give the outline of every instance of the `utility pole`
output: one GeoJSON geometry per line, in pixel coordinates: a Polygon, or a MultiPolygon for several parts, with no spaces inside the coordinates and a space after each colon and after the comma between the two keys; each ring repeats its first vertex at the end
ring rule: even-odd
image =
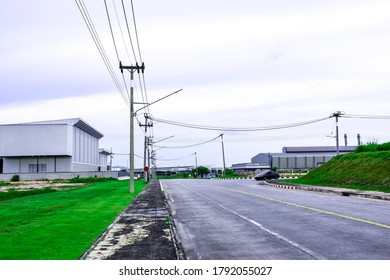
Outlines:
{"type": "Polygon", "coordinates": [[[130,180],[130,193],[134,193],[134,89],[133,85],[134,75],[135,70],[139,73],[141,69],[143,74],[144,72],[145,66],[143,62],[141,67],[140,65],[139,67],[138,63],[134,66],[123,66],[121,62],[120,63],[119,67],[122,73],[124,69],[129,70],[130,74],[131,83],[130,92],[130,151],[129,160],[130,168],[129,172],[130,180]]]}
{"type": "Polygon", "coordinates": [[[149,151],[149,145],[148,136],[146,136],[147,130],[148,127],[152,127],[153,125],[152,123],[148,123],[148,114],[146,113],[144,114],[145,120],[145,125],[139,124],[142,128],[143,125],[145,128],[144,147],[144,181],[145,183],[149,181],[148,174],[149,174],[149,170],[146,170],[146,167],[150,168],[151,167],[147,165],[147,155],[149,154],[148,149],[149,151]]]}
{"type": "Polygon", "coordinates": [[[339,137],[338,122],[338,118],[342,116],[343,114],[344,116],[344,113],[340,111],[338,111],[334,113],[329,117],[335,117],[336,119],[336,154],[339,155],[339,137]]]}
{"type": "Polygon", "coordinates": [[[195,178],[199,177],[197,176],[198,174],[198,169],[197,171],[198,166],[197,161],[197,152],[194,153],[195,157],[195,178]]]}
{"type": "Polygon", "coordinates": [[[149,166],[148,177],[149,179],[152,178],[151,162],[151,158],[150,153],[151,153],[151,149],[149,149],[149,146],[151,146],[151,138],[150,135],[147,139],[148,143],[147,142],[148,146],[147,154],[148,160],[148,168],[149,166]]]}
{"type": "Polygon", "coordinates": [[[344,138],[345,146],[348,146],[347,135],[348,134],[344,134],[344,138]]]}
{"type": "Polygon", "coordinates": [[[112,163],[113,157],[112,148],[111,146],[110,159],[110,172],[112,169],[112,163]]]}
{"type": "Polygon", "coordinates": [[[224,147],[223,138],[223,134],[220,135],[221,139],[222,146],[223,162],[223,170],[222,175],[224,178],[225,174],[225,167],[226,169],[225,162],[225,156],[224,147]]]}

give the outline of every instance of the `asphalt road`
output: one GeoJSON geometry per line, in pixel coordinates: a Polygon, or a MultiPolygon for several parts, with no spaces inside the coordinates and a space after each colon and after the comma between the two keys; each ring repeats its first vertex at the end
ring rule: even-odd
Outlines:
{"type": "Polygon", "coordinates": [[[337,259],[352,260],[359,259],[390,260],[390,201],[353,197],[347,197],[332,194],[274,188],[252,180],[163,180],[161,183],[169,202],[177,229],[187,259],[248,260],[268,259],[275,260],[337,259]]]}

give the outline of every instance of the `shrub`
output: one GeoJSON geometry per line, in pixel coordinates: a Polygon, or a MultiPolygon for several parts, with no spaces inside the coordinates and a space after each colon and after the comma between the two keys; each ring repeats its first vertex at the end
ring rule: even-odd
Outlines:
{"type": "Polygon", "coordinates": [[[20,180],[20,176],[18,175],[14,175],[11,179],[10,181],[13,182],[19,182],[20,180]]]}
{"type": "Polygon", "coordinates": [[[371,143],[366,143],[368,144],[358,146],[355,151],[357,153],[368,152],[385,151],[389,151],[390,149],[390,142],[385,143],[381,144],[378,144],[374,142],[369,142],[371,143]]]}

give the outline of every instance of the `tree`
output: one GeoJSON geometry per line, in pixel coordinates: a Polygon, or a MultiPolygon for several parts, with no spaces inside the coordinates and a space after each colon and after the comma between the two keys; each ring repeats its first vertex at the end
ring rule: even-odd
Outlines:
{"type": "Polygon", "coordinates": [[[207,168],[203,166],[200,166],[195,169],[193,170],[196,172],[197,176],[204,177],[202,176],[206,175],[210,173],[210,170],[207,168]]]}
{"type": "Polygon", "coordinates": [[[232,169],[226,168],[225,171],[225,176],[230,176],[234,175],[234,171],[232,169]]]}

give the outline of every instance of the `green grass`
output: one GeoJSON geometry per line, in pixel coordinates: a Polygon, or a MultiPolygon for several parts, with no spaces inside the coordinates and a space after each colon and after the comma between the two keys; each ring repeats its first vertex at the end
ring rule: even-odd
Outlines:
{"type": "Polygon", "coordinates": [[[129,180],[126,181],[114,181],[100,182],[90,185],[67,190],[9,199],[0,201],[0,259],[5,260],[76,260],[108,226],[129,204],[134,198],[146,185],[140,181],[135,181],[135,194],[129,194],[129,180]]]}
{"type": "Polygon", "coordinates": [[[54,192],[56,191],[48,187],[47,188],[31,190],[23,191],[19,191],[13,188],[9,188],[7,192],[0,192],[0,201],[5,200],[22,197],[41,194],[47,193],[54,192]]]}
{"type": "Polygon", "coordinates": [[[379,144],[375,143],[366,143],[368,144],[358,146],[355,151],[357,153],[367,152],[384,151],[390,151],[390,142],[386,142],[388,143],[379,144]]]}
{"type": "Polygon", "coordinates": [[[365,190],[370,190],[390,193],[390,151],[377,151],[375,152],[361,152],[342,155],[335,157],[331,160],[320,167],[310,172],[299,179],[291,180],[283,180],[293,183],[312,185],[338,187],[365,190]]]}

